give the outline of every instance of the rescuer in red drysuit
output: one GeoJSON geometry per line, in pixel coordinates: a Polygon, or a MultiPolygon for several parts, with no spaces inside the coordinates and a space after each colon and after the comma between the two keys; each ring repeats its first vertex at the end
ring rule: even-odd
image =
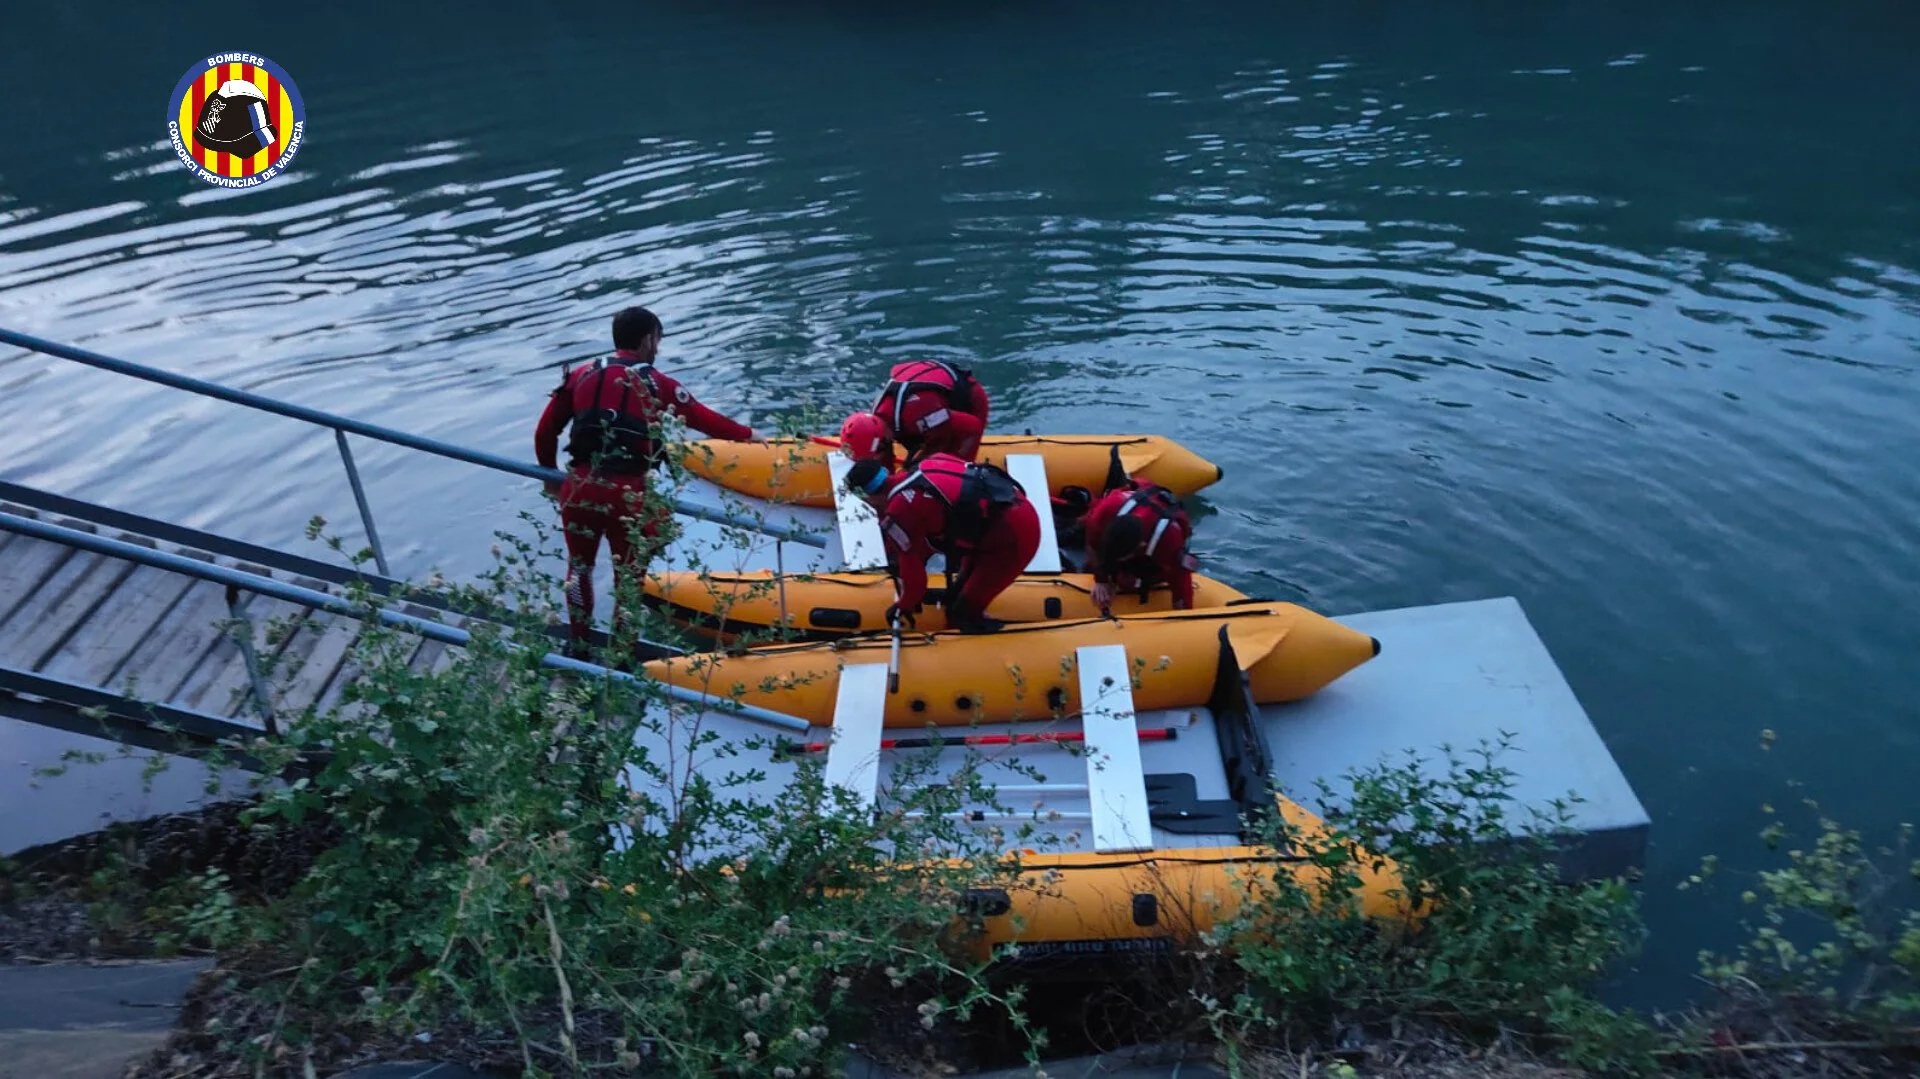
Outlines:
{"type": "Polygon", "coordinates": [[[1193,572],[1199,565],[1187,549],[1193,532],[1190,519],[1174,494],[1166,488],[1134,479],[1096,499],[1084,517],[1086,568],[1096,579],[1091,597],[1104,615],[1108,615],[1116,587],[1123,592],[1138,588],[1143,596],[1156,583],[1167,583],[1173,592],[1175,610],[1187,610],[1193,608],[1193,572]]]}
{"type": "MultiPolygon", "coordinates": [[[[590,634],[594,601],[592,574],[603,535],[612,553],[616,573],[638,584],[667,513],[644,506],[648,471],[660,462],[665,451],[659,423],[663,409],[679,415],[691,427],[713,438],[750,442],[757,437],[751,429],[699,403],[685,387],[653,366],[663,332],[659,318],[643,307],[629,307],[613,316],[614,357],[567,373],[551,397],[535,429],[535,453],[541,467],[555,468],[559,433],[571,422],[569,474],[563,482],[548,481],[547,490],[558,498],[569,556],[566,589],[572,654],[580,655],[590,634]],[[631,533],[636,529],[648,540],[647,550],[635,551],[631,533]]],[[[625,620],[616,603],[614,622],[616,636],[625,620]]]]}
{"type": "Polygon", "coordinates": [[[1003,624],[984,615],[987,607],[1027,568],[1038,548],[1042,533],[1037,512],[1018,483],[996,466],[970,463],[950,454],[932,454],[897,475],[872,458],[856,463],[847,475],[846,486],[864,496],[880,514],[880,527],[898,587],[897,603],[886,612],[890,624],[897,617],[910,625],[927,592],[927,561],[936,550],[946,555],[950,584],[945,603],[948,625],[964,632],[992,632],[1003,624]]]}
{"type": "Polygon", "coordinates": [[[886,452],[882,462],[892,465],[892,443],[896,441],[908,451],[907,464],[932,453],[945,453],[970,461],[976,460],[989,416],[989,400],[984,388],[969,371],[941,361],[926,360],[901,363],[892,367],[888,381],[869,413],[855,413],[842,428],[842,446],[858,461],[864,453],[886,452]],[[866,451],[850,445],[850,434],[861,435],[878,420],[878,448],[866,451]]]}

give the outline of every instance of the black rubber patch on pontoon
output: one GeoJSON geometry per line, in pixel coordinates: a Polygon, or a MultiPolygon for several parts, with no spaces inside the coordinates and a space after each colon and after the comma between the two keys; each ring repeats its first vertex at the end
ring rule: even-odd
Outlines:
{"type": "Polygon", "coordinates": [[[993,917],[1007,914],[1011,909],[1010,895],[1003,889],[973,888],[966,891],[961,904],[962,910],[967,914],[982,917],[993,917]]]}
{"type": "Polygon", "coordinates": [[[1156,925],[1158,921],[1157,898],[1151,893],[1137,893],[1132,896],[1132,915],[1135,926],[1148,927],[1156,925]]]}
{"type": "Polygon", "coordinates": [[[861,615],[859,611],[850,609],[826,607],[814,607],[809,612],[809,620],[815,627],[835,629],[856,630],[861,626],[861,615]]]}
{"type": "Polygon", "coordinates": [[[1049,619],[1057,619],[1061,617],[1063,612],[1063,606],[1059,597],[1047,597],[1044,602],[1043,607],[1045,617],[1049,619]]]}

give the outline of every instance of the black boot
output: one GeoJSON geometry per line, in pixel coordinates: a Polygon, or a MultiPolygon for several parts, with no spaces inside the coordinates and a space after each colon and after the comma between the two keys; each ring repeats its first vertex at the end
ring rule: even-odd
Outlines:
{"type": "Polygon", "coordinates": [[[969,604],[956,600],[947,605],[947,619],[950,627],[964,634],[977,634],[997,632],[1005,626],[1004,622],[974,611],[969,604]]]}

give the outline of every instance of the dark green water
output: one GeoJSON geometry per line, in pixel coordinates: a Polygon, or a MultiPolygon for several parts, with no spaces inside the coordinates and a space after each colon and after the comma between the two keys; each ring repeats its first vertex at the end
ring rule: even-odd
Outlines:
{"type": "MultiPolygon", "coordinates": [[[[761,420],[790,405],[858,406],[898,358],[927,354],[970,361],[992,389],[998,429],[1166,432],[1226,466],[1200,537],[1210,571],[1239,587],[1336,613],[1499,595],[1519,597],[1655,818],[1647,903],[1657,940],[1633,985],[1645,1001],[1674,999],[1700,945],[1727,943],[1735,902],[1678,896],[1674,884],[1709,850],[1747,864],[1764,802],[1794,776],[1832,812],[1877,834],[1915,814],[1920,757],[1920,385],[1920,70],[1911,61],[1920,15],[1910,4],[1649,6],[1142,4],[579,4],[553,8],[349,4],[177,19],[134,3],[10,12],[16,47],[0,77],[0,324],[503,453],[526,455],[552,362],[602,349],[608,312],[639,299],[667,317],[670,362],[710,403],[761,420]],[[241,197],[211,191],[185,173],[165,146],[166,94],[204,53],[261,51],[287,68],[305,96],[309,128],[293,174],[241,197]]],[[[331,441],[295,425],[33,357],[0,355],[0,475],[264,541],[293,544],[311,512],[351,520],[331,441]]],[[[362,462],[400,568],[477,566],[493,528],[534,499],[473,470],[367,447],[362,462]]]]}

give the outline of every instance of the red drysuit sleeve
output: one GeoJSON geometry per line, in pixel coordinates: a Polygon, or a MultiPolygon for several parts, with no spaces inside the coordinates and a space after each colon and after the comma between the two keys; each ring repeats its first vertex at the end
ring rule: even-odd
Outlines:
{"type": "Polygon", "coordinates": [[[1097,583],[1113,583],[1114,576],[1112,569],[1101,564],[1099,557],[1099,546],[1106,530],[1117,514],[1119,508],[1130,492],[1125,487],[1111,492],[1096,500],[1086,513],[1083,523],[1085,542],[1086,567],[1097,583]]]}
{"type": "Polygon", "coordinates": [[[938,500],[922,492],[910,490],[890,500],[880,522],[885,544],[897,567],[900,593],[898,604],[901,612],[912,613],[923,604],[927,588],[927,562],[934,552],[929,536],[944,523],[938,500]]]}
{"type": "Polygon", "coordinates": [[[572,417],[572,397],[573,377],[569,376],[550,398],[537,424],[534,441],[537,462],[544,468],[556,468],[559,435],[572,417]]]}
{"type": "Polygon", "coordinates": [[[654,374],[659,400],[685,420],[689,426],[710,437],[736,441],[749,441],[753,435],[751,429],[702,404],[678,381],[656,370],[654,374]]]}

